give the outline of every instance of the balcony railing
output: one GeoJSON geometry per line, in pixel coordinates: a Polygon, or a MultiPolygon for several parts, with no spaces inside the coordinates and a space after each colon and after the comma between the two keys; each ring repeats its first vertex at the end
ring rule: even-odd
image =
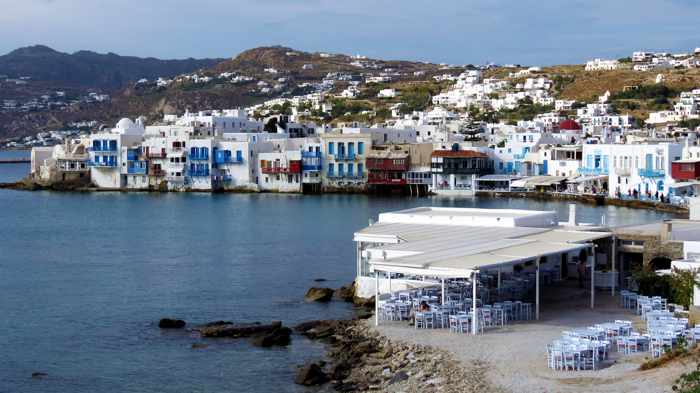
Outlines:
{"type": "Polygon", "coordinates": [[[145,167],[128,167],[127,169],[127,173],[130,174],[139,174],[143,175],[147,174],[147,168],[145,167]]]}
{"type": "Polygon", "coordinates": [[[239,164],[243,163],[243,159],[244,158],[240,157],[224,156],[226,157],[216,157],[214,162],[217,164],[239,164]]]}
{"type": "Polygon", "coordinates": [[[662,169],[639,169],[638,172],[639,176],[642,177],[650,178],[665,177],[665,171],[662,169]]]}
{"type": "Polygon", "coordinates": [[[590,168],[582,167],[578,169],[578,172],[583,175],[608,175],[608,169],[606,168],[590,168]]]}
{"type": "Polygon", "coordinates": [[[312,152],[306,151],[302,151],[301,153],[301,157],[304,158],[319,158],[321,157],[321,153],[316,151],[312,152]]]}
{"type": "Polygon", "coordinates": [[[631,175],[631,170],[628,168],[616,168],[615,171],[619,177],[620,176],[627,177],[631,175]]]}
{"type": "Polygon", "coordinates": [[[189,159],[192,161],[207,161],[209,160],[209,156],[207,155],[189,155],[189,159]]]}
{"type": "Polygon", "coordinates": [[[286,173],[290,172],[290,169],[285,167],[263,167],[262,169],[261,167],[262,173],[269,174],[273,174],[286,173]]]}
{"type": "Polygon", "coordinates": [[[90,149],[89,147],[89,151],[96,152],[116,152],[117,150],[116,146],[111,147],[109,146],[99,146],[93,145],[90,149]]]}
{"type": "Polygon", "coordinates": [[[110,168],[117,167],[117,165],[116,161],[110,161],[106,162],[98,161],[90,161],[89,160],[88,165],[94,167],[106,167],[110,168]]]}
{"type": "Polygon", "coordinates": [[[344,161],[355,160],[356,158],[356,154],[354,153],[337,153],[333,155],[333,156],[336,161],[344,161]]]}

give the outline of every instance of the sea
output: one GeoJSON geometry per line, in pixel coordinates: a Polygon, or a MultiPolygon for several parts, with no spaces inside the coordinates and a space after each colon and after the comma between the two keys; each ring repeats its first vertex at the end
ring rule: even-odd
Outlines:
{"type": "MultiPolygon", "coordinates": [[[[324,356],[324,345],[294,335],[290,346],[270,349],[253,347],[244,339],[206,339],[207,348],[192,349],[203,340],[186,331],[161,331],[156,324],[161,317],[184,318],[190,326],[220,319],[241,322],[281,320],[288,327],[307,320],[350,317],[353,309],[346,303],[334,301],[327,304],[305,303],[302,297],[310,286],[340,287],[353,281],[356,267],[353,234],[381,212],[424,206],[537,209],[558,211],[561,222],[568,218],[568,203],[495,198],[381,197],[358,195],[317,195],[101,192],[89,193],[30,192],[0,189],[0,393],[31,392],[315,392],[292,383],[298,366],[324,356]],[[43,378],[33,378],[32,373],[46,373],[43,378]]],[[[615,225],[642,223],[671,217],[655,210],[635,210],[622,207],[578,205],[579,221],[615,225]]],[[[29,164],[4,164],[0,166],[0,182],[16,181],[29,173],[29,164]]],[[[27,151],[3,151],[0,158],[28,157],[27,151]]]]}

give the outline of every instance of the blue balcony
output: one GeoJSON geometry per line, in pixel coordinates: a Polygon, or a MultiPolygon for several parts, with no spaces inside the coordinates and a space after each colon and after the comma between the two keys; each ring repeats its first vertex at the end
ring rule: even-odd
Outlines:
{"type": "Polygon", "coordinates": [[[190,177],[206,177],[210,176],[210,172],[207,168],[206,170],[199,170],[191,171],[188,173],[190,177]]]}
{"type": "Polygon", "coordinates": [[[127,169],[127,173],[130,174],[136,174],[143,175],[147,174],[147,168],[145,167],[130,167],[127,169]]]}
{"type": "Polygon", "coordinates": [[[322,171],[322,167],[321,152],[314,152],[302,151],[302,171],[322,171]]]}
{"type": "Polygon", "coordinates": [[[94,140],[89,150],[95,152],[117,152],[117,140],[94,140]]]}
{"type": "Polygon", "coordinates": [[[582,167],[578,169],[578,172],[582,175],[608,175],[608,169],[606,168],[590,168],[582,167]]]}
{"type": "Polygon", "coordinates": [[[334,154],[334,159],[337,161],[342,161],[355,160],[356,156],[354,153],[338,153],[334,154]]]}
{"type": "Polygon", "coordinates": [[[662,169],[640,169],[639,168],[638,173],[640,177],[650,178],[654,178],[665,177],[665,171],[662,169]]]}
{"type": "Polygon", "coordinates": [[[143,175],[147,174],[147,170],[148,166],[147,161],[132,161],[134,162],[129,162],[127,168],[127,173],[130,174],[138,174],[143,175]]]}
{"type": "Polygon", "coordinates": [[[243,159],[242,157],[222,156],[217,156],[215,159],[215,164],[239,164],[243,163],[243,159]]]}
{"type": "Polygon", "coordinates": [[[89,160],[88,165],[94,167],[98,167],[113,168],[117,167],[117,165],[116,160],[111,160],[109,161],[90,161],[89,160]]]}
{"type": "Polygon", "coordinates": [[[200,154],[194,155],[190,154],[188,158],[192,161],[209,161],[209,155],[207,154],[200,154]]]}

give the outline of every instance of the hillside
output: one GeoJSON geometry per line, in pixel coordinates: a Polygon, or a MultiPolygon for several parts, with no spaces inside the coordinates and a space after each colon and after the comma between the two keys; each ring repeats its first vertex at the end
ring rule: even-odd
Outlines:
{"type": "MultiPolygon", "coordinates": [[[[123,87],[112,91],[107,100],[81,96],[86,90],[80,87],[64,87],[66,106],[38,105],[44,109],[20,111],[0,110],[0,139],[32,134],[38,131],[68,127],[73,122],[92,121],[109,126],[122,117],[146,116],[151,121],[161,118],[164,113],[178,113],[206,108],[230,108],[250,105],[278,97],[289,97],[322,90],[335,95],[347,88],[352,81],[360,81],[355,98],[332,98],[333,110],[329,113],[312,110],[310,120],[335,123],[349,121],[381,122],[389,117],[394,104],[403,103],[402,113],[425,109],[431,106],[431,96],[445,90],[452,82],[434,80],[433,76],[445,74],[456,75],[464,71],[465,67],[452,68],[432,63],[375,59],[339,54],[304,52],[281,46],[251,48],[227,60],[180,60],[170,61],[124,57],[111,54],[104,55],[83,51],[70,55],[42,47],[23,48],[0,58],[0,74],[13,67],[15,75],[22,76],[27,74],[65,83],[123,87]],[[398,96],[393,98],[377,98],[377,92],[387,88],[396,89],[398,96]],[[55,58],[56,69],[38,65],[55,58]],[[367,78],[381,79],[386,75],[391,79],[366,83],[367,78]],[[133,83],[137,78],[148,78],[148,83],[133,83]],[[31,58],[41,59],[32,65],[31,58]],[[155,82],[157,76],[166,79],[155,82]]],[[[576,99],[580,104],[596,101],[598,96],[609,90],[612,94],[611,102],[616,110],[642,120],[652,111],[671,108],[681,91],[700,87],[700,69],[674,69],[661,71],[665,82],[656,85],[657,72],[640,72],[624,69],[609,71],[585,72],[582,65],[561,65],[544,68],[535,74],[554,80],[553,96],[558,99],[576,99]]],[[[9,91],[14,92],[16,99],[29,99],[43,89],[48,95],[57,85],[54,81],[32,80],[28,83],[9,86],[1,81],[0,98],[9,91]]],[[[486,70],[485,77],[505,78],[514,69],[505,67],[486,70]]],[[[512,121],[520,115],[516,110],[507,117],[512,121]]]]}
{"type": "Polygon", "coordinates": [[[50,82],[62,88],[69,86],[102,89],[108,91],[112,91],[125,87],[128,83],[143,78],[153,78],[161,76],[172,76],[193,71],[202,68],[210,67],[221,61],[221,59],[202,59],[162,60],[154,58],[142,58],[130,56],[121,56],[113,53],[103,54],[90,51],[79,51],[72,54],[60,52],[46,46],[36,45],[18,49],[0,57],[0,73],[11,78],[17,78],[25,76],[37,81],[50,82]]]}

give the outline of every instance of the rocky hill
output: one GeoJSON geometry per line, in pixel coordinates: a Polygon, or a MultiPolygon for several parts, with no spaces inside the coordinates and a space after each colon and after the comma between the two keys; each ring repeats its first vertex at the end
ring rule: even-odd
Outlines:
{"type": "Polygon", "coordinates": [[[61,88],[69,86],[100,89],[110,91],[121,89],[129,83],[142,78],[155,78],[161,76],[172,76],[193,71],[202,68],[210,67],[218,63],[222,59],[201,59],[163,60],[152,58],[143,58],[128,56],[122,56],[112,53],[102,54],[90,51],[79,51],[71,54],[57,51],[44,45],[36,45],[17,49],[0,57],[0,74],[11,78],[28,77],[35,81],[50,82],[61,88]]]}

